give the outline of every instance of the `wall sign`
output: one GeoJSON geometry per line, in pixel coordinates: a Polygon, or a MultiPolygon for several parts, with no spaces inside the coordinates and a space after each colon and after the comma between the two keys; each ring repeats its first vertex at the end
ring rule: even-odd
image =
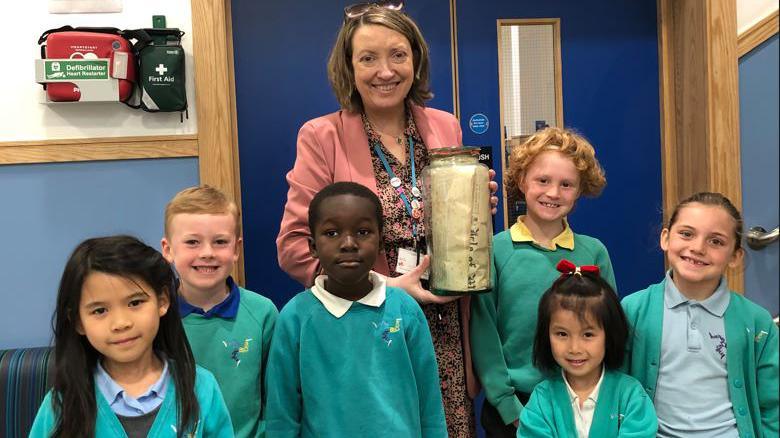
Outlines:
{"type": "Polygon", "coordinates": [[[488,117],[481,113],[476,113],[471,116],[469,120],[469,127],[473,133],[478,134],[484,134],[488,130],[489,126],[489,122],[488,117]]]}

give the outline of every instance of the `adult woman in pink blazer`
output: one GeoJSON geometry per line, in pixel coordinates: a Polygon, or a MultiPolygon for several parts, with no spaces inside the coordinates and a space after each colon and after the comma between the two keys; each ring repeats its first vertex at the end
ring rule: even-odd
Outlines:
{"type": "Polygon", "coordinates": [[[388,284],[403,288],[421,304],[429,322],[437,356],[449,437],[474,437],[473,397],[479,388],[472,374],[468,337],[464,332],[468,327],[469,306],[467,299],[439,298],[422,287],[420,276],[429,264],[427,255],[417,267],[406,273],[398,265],[399,255],[408,256],[421,247],[424,238],[419,193],[421,171],[429,164],[428,149],[462,145],[462,134],[458,120],[451,114],[423,106],[430,97],[428,48],[416,24],[400,10],[403,2],[386,1],[379,4],[360,4],[345,8],[345,19],[331,53],[328,65],[329,79],[341,106],[342,110],[306,122],[299,131],[296,162],[287,177],[290,188],[277,242],[278,257],[281,268],[305,286],[311,285],[320,265],[309,253],[308,205],[315,194],[326,185],[339,181],[353,181],[367,186],[379,196],[384,210],[384,253],[376,262],[374,270],[389,277],[388,284]]]}

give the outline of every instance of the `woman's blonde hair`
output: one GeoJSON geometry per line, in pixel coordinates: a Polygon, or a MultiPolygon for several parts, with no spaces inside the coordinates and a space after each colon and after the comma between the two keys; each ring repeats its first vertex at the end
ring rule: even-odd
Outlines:
{"type": "Polygon", "coordinates": [[[429,52],[427,44],[418,27],[411,18],[402,12],[372,5],[364,14],[356,18],[348,19],[343,23],[329,57],[328,66],[328,77],[337,99],[341,107],[351,112],[358,113],[363,111],[362,99],[356,88],[352,60],[352,41],[354,34],[359,27],[365,25],[380,25],[402,34],[409,41],[413,55],[413,65],[415,69],[415,76],[407,98],[418,105],[424,106],[425,102],[433,97],[429,87],[429,52]]]}
{"type": "Polygon", "coordinates": [[[571,159],[580,175],[579,195],[590,196],[598,196],[606,184],[605,174],[595,155],[595,151],[592,145],[582,136],[573,131],[555,127],[548,127],[533,134],[522,144],[513,148],[509,157],[508,170],[504,177],[504,183],[508,193],[524,196],[520,190],[519,183],[533,162],[543,151],[556,151],[571,159]]]}

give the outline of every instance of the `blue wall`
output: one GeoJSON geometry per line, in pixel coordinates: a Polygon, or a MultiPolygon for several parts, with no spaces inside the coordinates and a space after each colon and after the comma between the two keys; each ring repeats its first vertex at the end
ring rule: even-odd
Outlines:
{"type": "MultiPolygon", "coordinates": [[[[778,127],[780,101],[778,85],[778,36],[776,35],[739,59],[740,133],[742,175],[743,209],[746,229],[755,226],[761,226],[768,230],[778,227],[778,202],[780,198],[779,158],[778,149],[780,142],[778,127]]],[[[745,274],[745,293],[747,297],[768,309],[773,316],[779,312],[780,288],[778,277],[779,255],[779,244],[775,243],[757,252],[746,247],[745,274]]]]}
{"type": "Polygon", "coordinates": [[[662,199],[659,92],[656,0],[609,0],[589,1],[586,8],[577,0],[546,2],[527,0],[499,0],[488,2],[473,0],[458,0],[457,5],[461,117],[465,144],[492,145],[496,164],[500,162],[500,127],[496,20],[500,18],[560,18],[564,119],[565,126],[577,130],[590,140],[607,175],[607,186],[600,198],[580,200],[570,218],[573,230],[600,238],[608,248],[615,270],[620,295],[625,295],[659,281],[663,275],[663,256],[657,242],[661,227],[662,199]],[[468,127],[468,120],[472,113],[485,113],[491,122],[488,132],[482,135],[473,134],[468,127]]]}
{"type": "Polygon", "coordinates": [[[165,203],[179,190],[198,183],[198,167],[196,158],[181,159],[168,159],[0,166],[0,200],[2,207],[0,218],[0,239],[3,249],[0,253],[0,328],[0,349],[49,345],[51,338],[50,323],[61,273],[68,256],[78,243],[88,237],[120,233],[136,235],[157,249],[163,230],[163,215],[165,203]]]}
{"type": "MultiPolygon", "coordinates": [[[[307,120],[338,110],[338,106],[327,79],[326,64],[329,53],[343,20],[343,8],[355,1],[302,0],[293,3],[272,1],[232,0],[232,10],[242,198],[246,279],[248,288],[271,298],[280,307],[303,287],[279,269],[275,243],[288,189],[285,176],[295,161],[297,131],[307,120]]],[[[408,2],[405,9],[418,23],[430,47],[432,87],[436,97],[428,105],[452,112],[452,83],[450,45],[449,2],[445,0],[408,2]]]]}

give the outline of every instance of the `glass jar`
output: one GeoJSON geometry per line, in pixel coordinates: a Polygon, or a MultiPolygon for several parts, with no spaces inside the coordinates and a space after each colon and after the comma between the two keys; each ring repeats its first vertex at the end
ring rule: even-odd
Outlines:
{"type": "Polygon", "coordinates": [[[431,261],[430,270],[430,290],[437,295],[459,295],[484,292],[492,289],[491,265],[493,232],[490,199],[488,167],[478,162],[480,147],[451,147],[430,150],[430,165],[423,170],[422,177],[427,249],[431,261]]]}

